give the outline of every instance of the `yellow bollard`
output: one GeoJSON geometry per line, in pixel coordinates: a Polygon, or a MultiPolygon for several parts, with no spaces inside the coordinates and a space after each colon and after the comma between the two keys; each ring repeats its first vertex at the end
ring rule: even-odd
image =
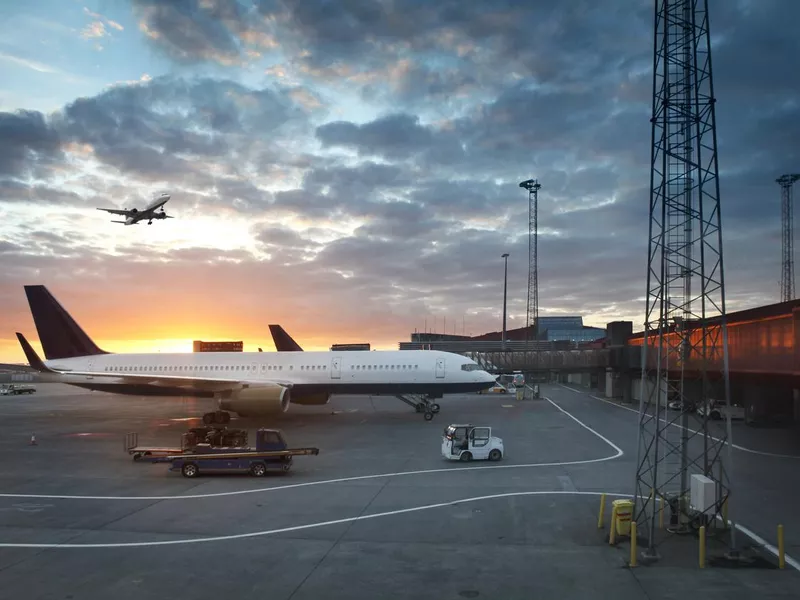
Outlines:
{"type": "Polygon", "coordinates": [[[778,548],[779,568],[784,570],[785,566],[785,554],[784,535],[783,524],[778,525],[778,548]]]}
{"type": "Polygon", "coordinates": [[[701,526],[699,530],[699,565],[700,569],[705,568],[706,542],[706,533],[705,526],[701,526]]]}
{"type": "Polygon", "coordinates": [[[664,528],[664,498],[663,495],[660,499],[659,520],[659,528],[662,529],[664,528]]]}
{"type": "Polygon", "coordinates": [[[600,508],[598,518],[598,528],[602,529],[603,527],[605,505],[606,497],[606,493],[602,493],[600,501],[600,508]]]}
{"type": "Polygon", "coordinates": [[[631,535],[630,558],[630,567],[637,567],[637,524],[635,520],[631,520],[631,535]]]}
{"type": "Polygon", "coordinates": [[[615,545],[616,532],[617,506],[612,506],[611,520],[610,527],[609,541],[609,545],[615,545]]]}

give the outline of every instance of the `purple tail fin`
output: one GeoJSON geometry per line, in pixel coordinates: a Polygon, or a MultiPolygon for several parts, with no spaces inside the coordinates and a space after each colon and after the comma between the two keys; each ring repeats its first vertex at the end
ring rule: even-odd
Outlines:
{"type": "Polygon", "coordinates": [[[295,340],[279,325],[268,325],[277,351],[281,352],[294,351],[304,351],[295,340]]]}
{"type": "Polygon", "coordinates": [[[24,286],[33,318],[46,359],[50,360],[104,354],[108,354],[94,343],[69,314],[43,285],[24,286]]]}

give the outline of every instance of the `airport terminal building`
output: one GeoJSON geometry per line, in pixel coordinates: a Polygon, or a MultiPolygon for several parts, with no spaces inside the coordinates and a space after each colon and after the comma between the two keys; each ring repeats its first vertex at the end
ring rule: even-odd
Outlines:
{"type": "MultiPolygon", "coordinates": [[[[542,341],[552,341],[582,343],[595,341],[606,337],[606,329],[587,326],[583,324],[582,316],[549,316],[547,317],[539,317],[539,332],[538,339],[542,341]]],[[[451,341],[501,341],[502,331],[495,331],[476,336],[469,336],[435,333],[413,332],[410,337],[411,343],[427,343],[451,341]]],[[[526,327],[508,330],[505,337],[509,341],[526,341],[526,327]]]]}

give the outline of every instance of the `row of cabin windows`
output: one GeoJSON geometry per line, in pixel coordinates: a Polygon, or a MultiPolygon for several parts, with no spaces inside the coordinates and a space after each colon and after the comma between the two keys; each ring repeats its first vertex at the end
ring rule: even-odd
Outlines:
{"type": "Polygon", "coordinates": [[[418,369],[418,365],[354,365],[356,366],[351,365],[351,370],[373,370],[371,369],[380,370],[385,370],[404,369],[402,370],[411,369],[418,369]]]}
{"type": "MultiPolygon", "coordinates": [[[[193,371],[241,371],[252,370],[255,368],[247,365],[207,366],[193,365],[195,366],[168,366],[146,367],[135,366],[105,367],[105,372],[170,372],[193,371]]],[[[351,370],[399,370],[418,369],[418,365],[350,365],[351,370]]],[[[300,367],[301,370],[327,370],[327,365],[305,365],[300,367]]],[[[283,370],[283,365],[261,365],[261,371],[270,371],[283,370]]],[[[289,370],[293,370],[294,366],[289,366],[289,370]]]]}
{"type": "MultiPolygon", "coordinates": [[[[129,366],[117,366],[105,367],[104,370],[112,372],[116,371],[123,372],[162,372],[201,371],[235,371],[254,370],[251,366],[244,365],[212,366],[206,366],[195,365],[191,366],[159,366],[151,367],[129,366]]],[[[262,365],[262,371],[269,370],[282,370],[284,367],[262,365]]],[[[294,367],[289,367],[290,371],[294,367]]]]}

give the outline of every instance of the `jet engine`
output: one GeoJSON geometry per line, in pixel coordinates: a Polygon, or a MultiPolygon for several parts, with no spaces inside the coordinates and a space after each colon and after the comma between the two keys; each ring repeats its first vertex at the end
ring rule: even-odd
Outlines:
{"type": "Polygon", "coordinates": [[[288,410],[290,402],[290,390],[280,385],[247,387],[237,392],[230,398],[220,400],[220,409],[233,412],[243,417],[268,415],[279,413],[284,413],[288,410]]]}

